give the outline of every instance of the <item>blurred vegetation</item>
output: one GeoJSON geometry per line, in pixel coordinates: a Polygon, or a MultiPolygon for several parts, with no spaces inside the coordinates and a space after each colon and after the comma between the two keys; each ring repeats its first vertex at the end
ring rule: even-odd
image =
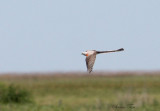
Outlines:
{"type": "Polygon", "coordinates": [[[3,103],[7,103],[5,104],[10,103],[28,103],[32,102],[31,95],[27,90],[21,88],[21,90],[17,85],[17,87],[12,84],[10,85],[7,87],[6,87],[3,85],[0,86],[0,102],[3,103]]]}
{"type": "MultiPolygon", "coordinates": [[[[59,74],[55,75],[51,74],[27,75],[13,75],[15,76],[8,75],[4,75],[0,76],[0,80],[3,85],[10,87],[14,84],[15,86],[19,86],[19,89],[23,88],[27,90],[30,94],[33,94],[34,103],[23,104],[19,104],[11,103],[7,104],[1,103],[0,107],[0,111],[30,111],[159,111],[160,107],[160,73],[148,73],[140,74],[136,72],[130,73],[122,73],[114,74],[106,73],[108,74],[103,73],[89,74],[91,75],[85,74],[80,74],[76,73],[68,74],[59,74]]],[[[16,92],[11,87],[10,92],[16,92]]]]}

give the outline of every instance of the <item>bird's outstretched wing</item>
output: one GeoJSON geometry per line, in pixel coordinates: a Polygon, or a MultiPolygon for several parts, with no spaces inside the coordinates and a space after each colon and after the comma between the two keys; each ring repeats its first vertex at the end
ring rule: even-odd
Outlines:
{"type": "Polygon", "coordinates": [[[96,57],[96,53],[95,53],[91,55],[86,57],[86,62],[87,70],[90,74],[92,72],[93,66],[95,62],[96,57]]]}
{"type": "Polygon", "coordinates": [[[97,54],[103,53],[107,53],[114,52],[124,51],[123,47],[122,49],[121,47],[120,49],[108,51],[97,51],[97,54]]]}

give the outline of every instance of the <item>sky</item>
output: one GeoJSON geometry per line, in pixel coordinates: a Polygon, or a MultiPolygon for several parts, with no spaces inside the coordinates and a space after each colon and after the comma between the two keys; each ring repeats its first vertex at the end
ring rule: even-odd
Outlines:
{"type": "Polygon", "coordinates": [[[160,70],[160,58],[159,60],[160,52],[160,0],[13,0],[4,0],[0,2],[0,72],[34,72],[75,71],[86,71],[85,56],[81,56],[81,52],[88,50],[98,50],[98,51],[119,49],[120,48],[124,48],[125,52],[121,52],[98,55],[94,67],[94,71],[117,71],[140,70],[160,70]]]}

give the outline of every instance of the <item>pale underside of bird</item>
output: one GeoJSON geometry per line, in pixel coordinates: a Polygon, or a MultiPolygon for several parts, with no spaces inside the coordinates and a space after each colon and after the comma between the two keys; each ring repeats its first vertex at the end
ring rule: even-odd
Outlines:
{"type": "Polygon", "coordinates": [[[97,53],[98,54],[105,53],[115,52],[124,51],[123,47],[122,49],[121,47],[120,49],[108,51],[100,51],[92,50],[88,50],[84,52],[82,52],[82,55],[86,56],[86,62],[87,70],[90,74],[92,72],[93,66],[95,62],[96,58],[97,53]]]}

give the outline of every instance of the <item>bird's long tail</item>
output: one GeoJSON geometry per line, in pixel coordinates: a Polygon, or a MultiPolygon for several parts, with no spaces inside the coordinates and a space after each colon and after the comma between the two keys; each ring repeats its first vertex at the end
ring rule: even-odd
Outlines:
{"type": "Polygon", "coordinates": [[[120,49],[108,51],[97,51],[97,54],[103,53],[107,53],[114,52],[124,51],[123,47],[122,49],[121,47],[120,49]]]}

